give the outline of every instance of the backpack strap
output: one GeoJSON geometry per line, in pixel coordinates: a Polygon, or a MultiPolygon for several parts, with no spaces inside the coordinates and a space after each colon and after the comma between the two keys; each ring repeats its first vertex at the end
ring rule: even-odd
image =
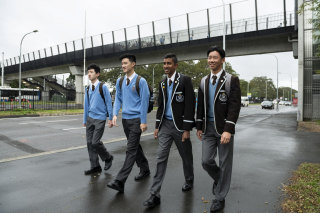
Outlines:
{"type": "Polygon", "coordinates": [[[124,80],[124,76],[123,75],[120,79],[119,83],[120,89],[122,89],[122,85],[124,80]]]}
{"type": "Polygon", "coordinates": [[[102,81],[101,81],[99,85],[99,91],[102,98],[105,104],[105,99],[103,91],[103,85],[106,83],[102,81]]]}
{"type": "Polygon", "coordinates": [[[89,104],[90,103],[89,98],[89,84],[86,88],[87,97],[88,103],[89,104]]]}
{"type": "Polygon", "coordinates": [[[203,92],[204,92],[204,88],[205,82],[208,76],[206,76],[202,78],[200,83],[200,87],[203,92]]]}
{"type": "Polygon", "coordinates": [[[136,90],[139,96],[140,96],[140,91],[139,93],[140,89],[139,91],[140,87],[139,89],[139,83],[141,78],[142,77],[138,75],[136,80],[136,84],[135,87],[136,85],[136,90]]]}
{"type": "Polygon", "coordinates": [[[228,73],[226,73],[226,76],[225,89],[228,96],[229,98],[230,94],[231,86],[231,81],[232,75],[228,73]]]}

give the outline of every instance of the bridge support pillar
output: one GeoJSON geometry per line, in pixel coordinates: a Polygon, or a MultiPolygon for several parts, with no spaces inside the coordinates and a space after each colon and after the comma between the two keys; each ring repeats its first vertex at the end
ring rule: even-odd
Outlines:
{"type": "Polygon", "coordinates": [[[75,100],[76,104],[84,104],[84,92],[83,75],[83,68],[82,68],[78,66],[69,66],[70,71],[74,76],[75,74],[75,80],[76,96],[75,100]]]}

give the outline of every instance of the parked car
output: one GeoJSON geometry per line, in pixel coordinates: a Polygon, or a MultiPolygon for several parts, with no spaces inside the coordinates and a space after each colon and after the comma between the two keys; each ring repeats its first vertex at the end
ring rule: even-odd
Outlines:
{"type": "Polygon", "coordinates": [[[242,96],[241,99],[241,106],[244,107],[248,107],[249,103],[249,101],[248,97],[242,96]]]}
{"type": "Polygon", "coordinates": [[[292,102],[288,101],[285,101],[284,105],[287,106],[292,106],[292,102]]]}
{"type": "Polygon", "coordinates": [[[285,101],[281,101],[280,100],[279,105],[285,105],[285,101]]]}
{"type": "Polygon", "coordinates": [[[262,109],[274,109],[274,105],[273,102],[269,101],[263,101],[261,104],[262,109]]]}

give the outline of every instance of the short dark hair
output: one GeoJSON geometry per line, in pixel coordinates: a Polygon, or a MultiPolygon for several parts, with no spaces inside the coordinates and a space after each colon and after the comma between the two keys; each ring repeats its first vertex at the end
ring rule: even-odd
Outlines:
{"type": "Polygon", "coordinates": [[[177,56],[175,54],[171,53],[167,53],[164,57],[164,59],[171,58],[176,65],[178,62],[177,56]]]}
{"type": "Polygon", "coordinates": [[[221,57],[221,58],[225,58],[225,53],[224,49],[218,46],[213,46],[209,47],[209,48],[207,52],[207,58],[211,52],[216,51],[218,52],[221,57]]]}
{"type": "Polygon", "coordinates": [[[89,69],[94,69],[95,73],[100,73],[100,67],[98,65],[94,64],[90,64],[87,68],[87,71],[91,70],[89,69]]]}
{"type": "Polygon", "coordinates": [[[120,62],[121,61],[125,58],[128,58],[130,62],[135,62],[136,64],[136,56],[132,54],[127,53],[122,55],[119,57],[120,62]]]}

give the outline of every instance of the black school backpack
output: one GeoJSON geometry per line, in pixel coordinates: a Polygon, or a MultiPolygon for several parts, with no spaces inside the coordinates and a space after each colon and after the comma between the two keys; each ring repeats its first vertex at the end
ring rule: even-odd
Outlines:
{"type": "MultiPolygon", "coordinates": [[[[146,85],[148,85],[149,93],[150,93],[149,100],[149,104],[147,113],[149,113],[153,110],[154,100],[153,94],[153,90],[149,84],[146,85]]],[[[138,75],[136,81],[136,85],[135,85],[137,93],[139,94],[137,95],[140,95],[139,91],[140,87],[139,89],[139,83],[141,78],[142,77],[138,75]]],[[[119,85],[120,83],[120,89],[122,89],[123,79],[124,81],[124,77],[123,75],[120,79],[119,85]]]]}
{"type": "MultiPolygon", "coordinates": [[[[105,83],[106,82],[101,81],[99,85],[99,91],[100,95],[103,100],[106,106],[105,99],[103,91],[103,86],[105,83]]],[[[87,88],[87,92],[88,102],[89,100],[89,85],[87,88]]],[[[107,112],[107,117],[109,117],[108,110],[107,112]]]]}

